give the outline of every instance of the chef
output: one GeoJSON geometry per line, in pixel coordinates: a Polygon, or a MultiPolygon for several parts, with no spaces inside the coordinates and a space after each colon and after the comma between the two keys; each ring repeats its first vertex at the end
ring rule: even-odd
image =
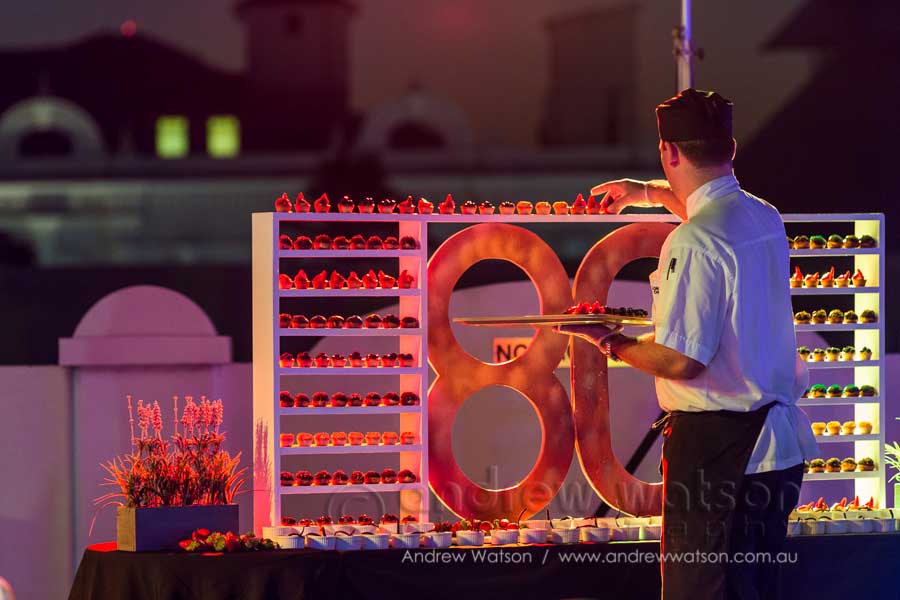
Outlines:
{"type": "Polygon", "coordinates": [[[732,103],[717,93],[687,89],[657,107],[660,158],[667,180],[643,182],[626,179],[605,183],[592,189],[594,196],[606,192],[603,205],[610,214],[631,206],[663,206],[682,220],[663,244],[657,270],[651,276],[653,333],[634,338],[601,326],[567,327],[562,331],[588,339],[613,361],[621,361],[655,376],[659,405],[668,413],[661,423],[664,439],[661,466],[664,490],[662,554],[663,600],[702,599],[770,599],[778,565],[750,562],[738,553],[770,552],[773,562],[784,542],[788,515],[799,499],[803,460],[816,456],[817,448],[807,417],[795,404],[808,384],[808,373],[797,355],[789,285],[789,253],[783,221],[774,206],[742,190],[733,173],[732,103]],[[683,552],[695,554],[689,561],[672,555],[683,552]]]}

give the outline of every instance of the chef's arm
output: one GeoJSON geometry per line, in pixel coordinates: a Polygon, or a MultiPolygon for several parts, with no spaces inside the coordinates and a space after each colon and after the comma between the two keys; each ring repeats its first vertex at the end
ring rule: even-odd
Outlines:
{"type": "Polygon", "coordinates": [[[659,180],[641,181],[630,179],[622,179],[604,183],[592,188],[591,194],[595,196],[605,193],[601,206],[602,211],[609,214],[619,214],[625,207],[632,206],[645,208],[658,207],[663,207],[683,220],[687,219],[685,205],[677,200],[667,180],[659,180]]]}
{"type": "Polygon", "coordinates": [[[655,333],[650,333],[635,338],[616,333],[607,338],[611,350],[619,359],[633,367],[657,377],[676,380],[686,380],[695,378],[707,368],[702,363],[679,352],[655,342],[655,333]]]}

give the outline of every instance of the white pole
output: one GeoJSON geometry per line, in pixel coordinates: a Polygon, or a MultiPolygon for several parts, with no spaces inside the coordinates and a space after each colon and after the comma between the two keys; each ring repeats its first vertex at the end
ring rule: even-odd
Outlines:
{"type": "Polygon", "coordinates": [[[694,82],[693,77],[693,56],[692,37],[691,14],[691,0],[682,0],[681,26],[679,31],[680,35],[676,36],[676,48],[677,80],[678,92],[688,88],[693,87],[694,82]]]}

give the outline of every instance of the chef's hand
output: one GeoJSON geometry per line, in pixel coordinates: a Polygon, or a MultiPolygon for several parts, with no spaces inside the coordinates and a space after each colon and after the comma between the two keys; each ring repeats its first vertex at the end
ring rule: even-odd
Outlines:
{"type": "Polygon", "coordinates": [[[599,347],[605,338],[611,335],[621,332],[623,328],[620,324],[612,327],[608,327],[600,324],[593,324],[591,325],[562,325],[553,328],[558,333],[570,335],[581,338],[599,347]]]}
{"type": "Polygon", "coordinates": [[[629,179],[620,179],[598,185],[592,188],[591,195],[597,196],[603,193],[607,194],[600,203],[601,214],[618,214],[625,208],[629,206],[647,206],[647,197],[645,193],[646,182],[629,179]]]}

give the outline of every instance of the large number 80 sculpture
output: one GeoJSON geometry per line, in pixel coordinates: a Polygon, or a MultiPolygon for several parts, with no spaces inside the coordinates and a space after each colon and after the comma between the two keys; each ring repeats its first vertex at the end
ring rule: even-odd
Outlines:
{"type": "Polygon", "coordinates": [[[613,453],[610,435],[607,360],[594,346],[583,340],[571,337],[571,402],[554,372],[565,352],[569,337],[540,328],[526,351],[515,359],[499,364],[484,363],[468,354],[458,343],[450,328],[449,301],[456,283],[467,269],[481,260],[498,259],[514,263],[526,273],[537,289],[542,314],[562,313],[575,299],[605,302],[612,280],[622,267],[638,258],[657,257],[673,225],[665,223],[634,223],[618,229],[598,242],[584,257],[574,280],[574,296],[566,272],[555,252],[535,234],[523,228],[505,224],[486,223],[467,228],[448,239],[435,253],[428,264],[428,359],[437,376],[429,391],[429,485],[439,499],[458,515],[488,519],[519,514],[523,509],[530,516],[546,506],[561,486],[576,450],[584,475],[597,494],[609,505],[631,515],[659,515],[662,508],[662,485],[643,482],[627,472],[613,453]],[[455,415],[468,397],[481,388],[493,385],[511,387],[527,397],[538,413],[542,431],[541,448],[536,462],[524,479],[510,488],[491,490],[475,484],[462,472],[452,452],[452,431],[455,415]]]}

